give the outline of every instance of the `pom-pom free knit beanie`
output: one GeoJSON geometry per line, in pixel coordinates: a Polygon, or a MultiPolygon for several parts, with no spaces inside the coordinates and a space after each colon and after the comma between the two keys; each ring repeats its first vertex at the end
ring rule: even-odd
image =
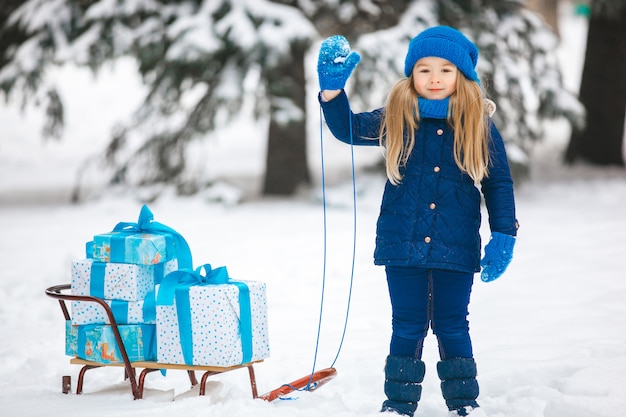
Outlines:
{"type": "Polygon", "coordinates": [[[473,81],[479,82],[478,76],[475,70],[478,58],[478,49],[468,38],[459,31],[453,28],[446,26],[436,26],[425,30],[411,40],[405,60],[405,66],[404,70],[405,76],[409,77],[416,62],[420,59],[426,57],[437,57],[445,59],[452,63],[469,79],[473,81]]]}

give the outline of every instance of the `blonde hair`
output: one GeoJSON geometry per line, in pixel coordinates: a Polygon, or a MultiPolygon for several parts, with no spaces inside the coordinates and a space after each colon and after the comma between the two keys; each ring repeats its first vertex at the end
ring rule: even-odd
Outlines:
{"type": "MultiPolygon", "coordinates": [[[[466,173],[477,183],[488,176],[489,152],[488,146],[489,136],[489,128],[485,103],[480,85],[466,78],[461,71],[457,72],[456,91],[451,95],[447,118],[454,131],[454,160],[461,171],[466,173]]],[[[413,74],[406,78],[401,79],[393,87],[388,97],[380,130],[379,139],[385,150],[387,176],[391,183],[397,186],[401,181],[400,167],[406,164],[415,144],[415,133],[419,127],[419,118],[418,96],[413,84],[413,74]]]]}

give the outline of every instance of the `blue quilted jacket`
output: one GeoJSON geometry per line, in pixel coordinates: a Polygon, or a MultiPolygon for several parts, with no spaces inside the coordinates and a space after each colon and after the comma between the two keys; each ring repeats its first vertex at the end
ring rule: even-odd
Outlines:
{"type": "MultiPolygon", "coordinates": [[[[503,141],[496,127],[491,122],[491,132],[489,177],[483,180],[479,190],[470,177],[459,169],[453,158],[453,131],[445,119],[422,119],[416,134],[416,143],[406,165],[400,169],[403,179],[399,186],[386,182],[377,227],[374,261],[376,265],[401,265],[475,272],[480,271],[481,241],[479,231],[481,220],[481,190],[485,200],[491,231],[516,236],[518,224],[516,220],[513,185],[503,141]]],[[[378,146],[378,137],[383,109],[356,114],[351,111],[346,93],[342,92],[339,96],[327,102],[320,101],[328,127],[336,138],[348,144],[378,146]],[[352,126],[352,140],[349,132],[352,126]]]]}

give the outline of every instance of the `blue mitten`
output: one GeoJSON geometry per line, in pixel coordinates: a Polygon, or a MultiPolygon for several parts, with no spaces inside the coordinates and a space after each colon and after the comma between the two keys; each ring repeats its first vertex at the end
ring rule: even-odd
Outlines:
{"type": "Polygon", "coordinates": [[[497,232],[493,232],[490,240],[485,247],[485,254],[481,262],[482,271],[481,272],[481,280],[485,282],[490,282],[500,277],[504,272],[506,270],[512,259],[514,246],[516,241],[516,237],[497,232]]]}
{"type": "Polygon", "coordinates": [[[336,35],[326,39],[322,44],[319,53],[317,69],[321,90],[339,90],[344,88],[347,80],[356,66],[360,61],[361,57],[357,52],[351,51],[349,43],[344,36],[336,35]]]}

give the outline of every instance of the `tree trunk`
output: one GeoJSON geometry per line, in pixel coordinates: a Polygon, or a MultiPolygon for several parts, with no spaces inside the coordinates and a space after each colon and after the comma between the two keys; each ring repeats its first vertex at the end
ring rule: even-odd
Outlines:
{"type": "Polygon", "coordinates": [[[297,42],[292,44],[289,59],[278,66],[267,71],[268,89],[270,104],[270,119],[265,177],[263,189],[263,195],[292,195],[297,191],[298,187],[310,184],[310,176],[307,163],[307,146],[305,102],[306,87],[304,63],[305,54],[309,46],[307,42],[297,42]]]}
{"type": "Polygon", "coordinates": [[[624,165],[623,149],[625,113],[626,107],[626,7],[618,7],[618,13],[606,13],[596,7],[598,1],[593,2],[590,17],[586,53],[580,89],[580,100],[587,110],[587,126],[581,131],[573,131],[565,157],[566,162],[572,163],[579,159],[599,165],[624,165]]]}
{"type": "Polygon", "coordinates": [[[558,7],[560,0],[528,0],[527,3],[529,8],[541,14],[547,23],[553,30],[556,35],[559,36],[558,21],[558,7]]]}

